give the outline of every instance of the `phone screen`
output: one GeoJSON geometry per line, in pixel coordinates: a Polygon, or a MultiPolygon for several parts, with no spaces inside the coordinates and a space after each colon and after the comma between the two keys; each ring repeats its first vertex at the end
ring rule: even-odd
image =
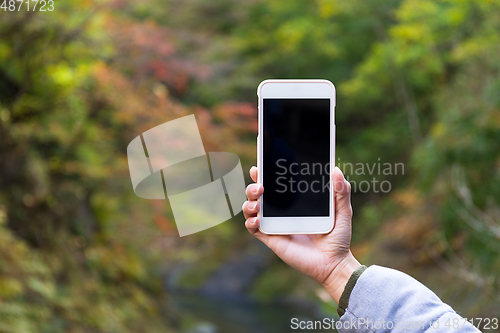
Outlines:
{"type": "Polygon", "coordinates": [[[330,210],[330,166],[331,138],[330,99],[270,99],[264,98],[263,103],[263,181],[264,188],[263,203],[263,217],[286,217],[329,216],[330,210]]]}

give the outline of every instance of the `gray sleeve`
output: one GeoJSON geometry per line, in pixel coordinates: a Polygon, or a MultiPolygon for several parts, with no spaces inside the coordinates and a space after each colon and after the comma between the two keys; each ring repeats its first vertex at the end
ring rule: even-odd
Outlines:
{"type": "Polygon", "coordinates": [[[424,332],[431,333],[454,332],[481,332],[471,324],[461,317],[448,305],[442,302],[436,294],[415,279],[404,273],[391,269],[378,266],[370,266],[359,277],[351,293],[346,310],[336,327],[340,333],[349,332],[368,332],[372,333],[385,332],[424,332]]]}

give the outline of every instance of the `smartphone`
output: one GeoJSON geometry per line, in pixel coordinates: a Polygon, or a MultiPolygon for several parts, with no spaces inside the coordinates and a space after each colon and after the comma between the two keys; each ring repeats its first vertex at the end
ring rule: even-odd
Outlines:
{"type": "Polygon", "coordinates": [[[257,93],[259,101],[258,116],[259,120],[257,142],[258,158],[258,182],[264,185],[264,193],[260,199],[260,231],[267,234],[328,234],[334,227],[335,208],[331,186],[331,173],[334,167],[335,157],[335,127],[334,120],[335,98],[335,87],[329,80],[265,80],[258,86],[257,93]]]}

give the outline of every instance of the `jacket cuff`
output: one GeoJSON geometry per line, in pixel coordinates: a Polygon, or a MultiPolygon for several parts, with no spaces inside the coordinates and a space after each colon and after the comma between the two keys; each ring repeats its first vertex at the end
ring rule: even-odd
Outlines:
{"type": "Polygon", "coordinates": [[[348,306],[350,296],[353,289],[358,279],[361,275],[367,268],[367,267],[363,265],[359,267],[352,273],[352,274],[348,281],[342,294],[339,301],[339,305],[337,309],[337,313],[341,318],[348,306]]]}

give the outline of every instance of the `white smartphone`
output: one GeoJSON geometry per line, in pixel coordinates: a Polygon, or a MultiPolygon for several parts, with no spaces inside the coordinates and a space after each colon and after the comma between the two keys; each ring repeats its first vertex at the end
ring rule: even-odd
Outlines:
{"type": "Polygon", "coordinates": [[[258,87],[257,94],[259,99],[257,148],[258,152],[258,182],[264,185],[264,193],[260,199],[260,231],[267,234],[328,234],[335,226],[335,208],[330,176],[335,164],[335,126],[334,122],[335,88],[329,80],[265,80],[258,87]]]}

